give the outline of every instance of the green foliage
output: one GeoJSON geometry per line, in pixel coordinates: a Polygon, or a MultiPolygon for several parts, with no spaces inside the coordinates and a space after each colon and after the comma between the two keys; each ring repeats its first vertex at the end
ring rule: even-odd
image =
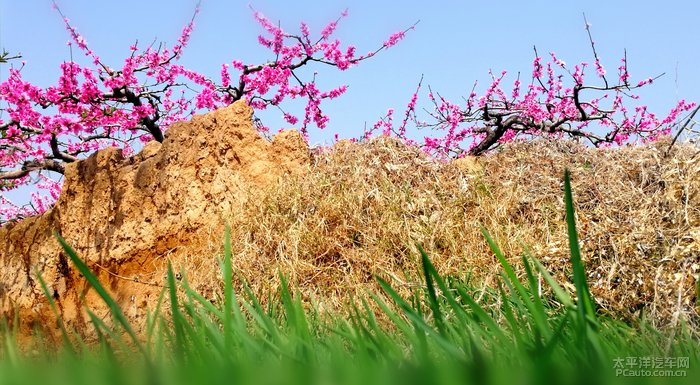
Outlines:
{"type": "Polygon", "coordinates": [[[7,63],[11,60],[21,58],[21,55],[17,55],[11,56],[12,55],[8,52],[4,50],[3,51],[0,55],[0,63],[7,63]]]}
{"type": "MultiPolygon", "coordinates": [[[[89,347],[62,324],[64,349],[54,354],[49,348],[33,358],[23,356],[7,330],[0,358],[0,383],[87,384],[132,384],[249,383],[264,384],[287,383],[319,384],[426,383],[517,383],[521,384],[590,383],[694,383],[700,358],[700,344],[684,324],[670,333],[657,332],[643,322],[635,328],[598,314],[588,286],[578,243],[569,173],[565,177],[566,211],[570,243],[570,258],[576,297],[572,298],[537,259],[523,255],[524,276],[520,276],[485,228],[481,231],[504,271],[496,290],[477,289],[456,277],[441,277],[422,246],[418,244],[425,286],[414,288],[411,296],[403,297],[390,283],[377,276],[382,292],[370,294],[377,307],[372,307],[365,297],[347,306],[351,316],[324,316],[306,308],[283,274],[276,301],[266,307],[232,268],[230,232],[226,229],[222,265],[224,303],[212,303],[190,287],[185,273],[179,282],[170,266],[167,275],[168,286],[148,319],[146,341],[140,340],[119,307],[90,270],[60,236],[56,236],[73,263],[110,308],[114,321],[112,326],[90,312],[91,321],[99,337],[99,346],[89,347]],[[615,377],[615,358],[646,357],[689,357],[688,377],[615,377]],[[169,316],[159,310],[164,296],[170,300],[169,316]],[[236,278],[244,287],[240,294],[233,289],[236,278]]],[[[40,281],[52,307],[56,307],[44,282],[40,281]]]]}

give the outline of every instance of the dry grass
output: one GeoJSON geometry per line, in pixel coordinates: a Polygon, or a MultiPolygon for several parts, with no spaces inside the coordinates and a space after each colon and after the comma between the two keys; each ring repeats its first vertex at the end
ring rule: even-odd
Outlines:
{"type": "Polygon", "coordinates": [[[668,158],[663,157],[669,142],[617,149],[591,149],[574,143],[541,141],[509,145],[499,152],[474,161],[469,159],[446,163],[432,161],[419,151],[387,138],[379,138],[366,143],[339,142],[331,151],[316,154],[310,172],[304,176],[284,179],[267,191],[259,191],[231,216],[234,265],[259,293],[277,286],[279,270],[289,276],[306,298],[314,298],[321,308],[337,309],[353,295],[377,289],[373,276],[378,275],[405,289],[417,284],[418,254],[414,243],[422,243],[441,274],[469,276],[475,286],[491,287],[500,268],[479,231],[480,224],[487,228],[516,265],[526,245],[563,283],[570,272],[564,214],[562,175],[566,166],[571,170],[582,247],[592,291],[603,311],[631,320],[642,311],[662,328],[684,319],[699,324],[696,284],[700,267],[700,155],[694,145],[676,145],[668,158]]]}

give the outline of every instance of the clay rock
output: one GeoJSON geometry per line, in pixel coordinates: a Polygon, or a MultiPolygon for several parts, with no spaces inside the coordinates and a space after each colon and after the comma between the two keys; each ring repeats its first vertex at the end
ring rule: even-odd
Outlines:
{"type": "MultiPolygon", "coordinates": [[[[53,236],[54,231],[60,233],[87,263],[97,272],[104,271],[108,278],[142,269],[145,273],[184,246],[190,245],[188,253],[196,253],[198,234],[222,230],[226,213],[234,209],[252,192],[287,174],[307,171],[310,163],[308,146],[298,131],[288,130],[276,135],[271,142],[260,136],[252,124],[252,109],[241,101],[228,107],[195,117],[189,122],[176,123],[167,132],[163,143],[148,143],[139,154],[125,159],[119,149],[111,148],[99,151],[87,158],[67,166],[62,193],[55,207],[43,215],[0,227],[0,315],[10,320],[18,309],[22,326],[28,328],[50,316],[36,273],[41,274],[68,322],[83,323],[80,297],[88,290],[70,264],[53,236]]],[[[112,285],[119,298],[129,298],[134,302],[135,293],[144,293],[140,288],[112,285]]]]}

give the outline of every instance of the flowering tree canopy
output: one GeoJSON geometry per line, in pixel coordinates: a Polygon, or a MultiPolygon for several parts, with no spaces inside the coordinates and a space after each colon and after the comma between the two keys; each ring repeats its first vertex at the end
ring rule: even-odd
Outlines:
{"type": "MultiPolygon", "coordinates": [[[[42,88],[22,79],[22,67],[9,69],[9,76],[0,86],[0,220],[42,213],[59,196],[60,183],[45,173],[63,174],[65,165],[99,149],[111,146],[121,147],[127,156],[134,152],[134,145],[152,140],[163,141],[165,132],[172,123],[186,119],[197,111],[216,109],[244,98],[254,109],[279,108],[288,123],[297,124],[300,118],[282,110],[281,103],[288,98],[306,98],[306,106],[300,129],[306,136],[308,125],[313,124],[322,129],[327,126],[328,118],[321,110],[322,100],[337,98],[347,90],[345,84],[329,90],[320,90],[315,83],[315,76],[307,81],[298,72],[299,68],[311,65],[324,65],[346,70],[399,42],[407,31],[396,32],[376,49],[360,56],[353,45],[343,46],[333,35],[340,20],[347,16],[347,12],[325,26],[318,36],[313,37],[308,26],[302,22],[299,33],[290,34],[255,10],[254,18],[266,32],[258,37],[259,43],[271,51],[274,59],[264,63],[250,64],[237,60],[222,64],[219,79],[211,79],[178,63],[189,40],[199,6],[191,20],[184,28],[176,44],[171,49],[161,45],[142,48],[137,42],[130,47],[130,54],[118,69],[104,63],[62,13],[70,38],[69,43],[90,59],[91,65],[83,66],[72,60],[61,64],[61,74],[56,85],[42,88]],[[31,204],[20,207],[10,201],[1,193],[37,181],[39,188],[49,189],[48,197],[34,191],[31,204]]],[[[15,58],[6,53],[2,55],[3,62],[15,58]]],[[[257,125],[261,131],[268,130],[261,123],[257,125]]]]}
{"type": "Polygon", "coordinates": [[[490,72],[491,82],[485,93],[479,96],[475,91],[476,83],[463,104],[455,103],[430,90],[427,96],[434,107],[428,111],[429,121],[420,121],[416,114],[416,105],[423,79],[419,84],[404,113],[404,118],[398,127],[394,126],[392,109],[363,135],[367,137],[381,129],[384,135],[395,135],[407,141],[417,144],[407,136],[407,125],[411,120],[420,128],[432,128],[439,134],[424,138],[423,149],[441,157],[477,156],[517,138],[529,138],[540,136],[566,137],[586,140],[595,146],[622,144],[635,139],[654,140],[663,135],[668,135],[676,123],[680,114],[696,107],[696,103],[680,100],[665,117],[659,117],[643,106],[629,107],[629,103],[640,98],[632,91],[650,84],[660,76],[645,79],[632,83],[628,72],[626,55],[621,60],[613,83],[596,52],[589,25],[586,21],[586,28],[593,53],[596,83],[586,83],[586,70],[590,67],[589,63],[583,62],[570,67],[553,53],[549,53],[549,60],[545,62],[535,48],[535,58],[529,84],[523,85],[518,74],[510,91],[503,90],[502,84],[507,72],[503,71],[497,75],[490,72]]]}
{"type": "MultiPolygon", "coordinates": [[[[343,71],[398,43],[413,26],[390,36],[373,51],[358,56],[353,45],[344,46],[333,35],[345,12],[313,37],[308,26],[302,22],[297,33],[290,34],[253,9],[253,16],[265,32],[258,37],[258,42],[270,51],[274,60],[253,64],[235,60],[222,64],[218,78],[209,78],[178,63],[193,31],[197,9],[172,49],[163,45],[142,47],[136,42],[120,67],[112,67],[100,59],[66,17],[61,14],[71,38],[69,44],[87,57],[89,64],[84,66],[72,60],[61,63],[61,74],[56,85],[43,88],[22,79],[23,64],[10,67],[7,79],[0,84],[0,222],[43,212],[58,198],[61,182],[54,177],[63,173],[66,165],[105,147],[117,146],[129,157],[139,144],[153,140],[162,141],[169,126],[198,112],[215,109],[244,98],[256,111],[276,107],[288,123],[299,126],[305,137],[311,124],[323,129],[329,122],[321,107],[323,100],[337,98],[347,90],[345,84],[329,90],[318,89],[314,76],[306,80],[299,68],[313,65],[334,67],[343,71]],[[32,193],[31,204],[16,206],[3,193],[32,183],[50,194],[32,193]],[[285,99],[304,99],[306,104],[302,117],[289,113],[282,108],[285,99]]],[[[621,144],[635,139],[652,140],[671,131],[680,114],[696,106],[682,99],[663,119],[648,110],[646,106],[629,107],[638,97],[633,91],[654,82],[655,78],[631,82],[626,55],[621,61],[613,82],[602,64],[586,23],[593,54],[593,65],[583,62],[570,67],[551,52],[547,61],[536,52],[528,84],[522,84],[519,73],[509,91],[502,88],[506,73],[492,74],[490,85],[480,97],[474,88],[462,104],[451,102],[430,89],[427,98],[434,107],[428,111],[428,121],[419,120],[415,109],[423,79],[409,102],[399,127],[394,126],[392,109],[364,134],[365,138],[380,130],[384,134],[397,136],[443,158],[482,154],[514,139],[547,136],[585,139],[595,146],[621,144]],[[418,143],[410,139],[406,129],[410,121],[420,128],[432,128],[436,134],[418,143]],[[586,69],[595,68],[595,82],[586,79],[586,69]]],[[[0,64],[18,58],[3,51],[0,64]]],[[[265,133],[268,129],[257,120],[258,128],[265,133]]]]}

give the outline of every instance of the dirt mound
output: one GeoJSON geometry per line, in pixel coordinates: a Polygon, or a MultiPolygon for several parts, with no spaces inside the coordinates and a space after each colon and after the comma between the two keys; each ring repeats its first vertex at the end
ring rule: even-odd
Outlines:
{"type": "Polygon", "coordinates": [[[563,179],[565,167],[571,170],[580,240],[591,289],[602,312],[632,321],[642,314],[659,327],[675,326],[681,318],[699,325],[696,285],[700,268],[700,152],[691,144],[677,145],[665,156],[670,142],[661,140],[650,145],[595,149],[567,141],[538,141],[512,144],[488,156],[443,163],[430,160],[421,151],[384,137],[365,143],[339,142],[332,150],[315,158],[311,173],[302,177],[293,177],[272,185],[261,199],[247,201],[244,209],[232,214],[235,266],[264,293],[278,284],[277,272],[280,268],[298,284],[303,295],[316,298],[320,306],[335,308],[354,294],[363,294],[367,289],[380,290],[373,277],[379,275],[401,290],[421,285],[419,254],[415,244],[421,242],[441,274],[466,277],[485,296],[495,288],[502,269],[481,233],[480,225],[488,230],[516,268],[521,269],[521,256],[529,249],[575,297],[568,251],[564,202],[563,179]]]}
{"type": "Polygon", "coordinates": [[[217,264],[210,244],[211,234],[221,235],[225,218],[240,207],[252,193],[286,174],[306,173],[309,166],[309,150],[303,138],[295,131],[286,131],[275,136],[271,143],[259,136],[252,124],[252,109],[240,102],[233,105],[172,126],[163,143],[151,142],[137,155],[125,159],[119,149],[106,149],[67,167],[62,194],[55,207],[43,215],[0,227],[0,314],[11,319],[16,309],[24,332],[38,325],[51,325],[53,318],[36,276],[38,272],[45,280],[67,323],[79,330],[85,330],[86,319],[80,299],[84,294],[89,305],[103,315],[106,310],[74,270],[52,235],[53,230],[60,233],[112,289],[132,319],[143,319],[148,306],[153,304],[163,282],[163,267],[170,261],[183,263],[187,258],[195,258],[204,263],[217,264]]]}
{"type": "Polygon", "coordinates": [[[280,133],[270,142],[259,136],[251,124],[251,110],[242,102],[171,127],[163,144],[151,143],[138,155],[124,159],[116,148],[102,151],[68,167],[62,194],[55,208],[43,215],[0,228],[0,312],[10,320],[17,309],[25,336],[36,325],[52,333],[54,320],[34,273],[41,273],[70,328],[89,334],[81,298],[105,320],[108,312],[67,260],[50,233],[55,230],[62,234],[108,286],[138,330],[164,287],[167,263],[186,274],[190,285],[213,303],[221,300],[221,279],[218,266],[224,223],[231,224],[235,269],[262,298],[279,284],[279,271],[289,277],[306,300],[312,299],[319,308],[337,310],[353,295],[377,289],[375,275],[382,276],[401,291],[420,284],[417,242],[424,246],[440,273],[468,277],[477,290],[494,286],[501,269],[479,230],[485,226],[517,267],[526,247],[571,291],[562,179],[565,167],[571,170],[581,242],[592,291],[602,311],[631,320],[643,312],[661,326],[674,325],[680,318],[699,323],[696,290],[700,263],[700,155],[693,145],[676,145],[666,157],[667,142],[616,149],[593,149],[570,142],[543,141],[515,144],[477,160],[470,158],[445,163],[432,160],[422,152],[385,136],[361,143],[342,141],[326,151],[310,151],[301,136],[292,130],[280,133]]]}

